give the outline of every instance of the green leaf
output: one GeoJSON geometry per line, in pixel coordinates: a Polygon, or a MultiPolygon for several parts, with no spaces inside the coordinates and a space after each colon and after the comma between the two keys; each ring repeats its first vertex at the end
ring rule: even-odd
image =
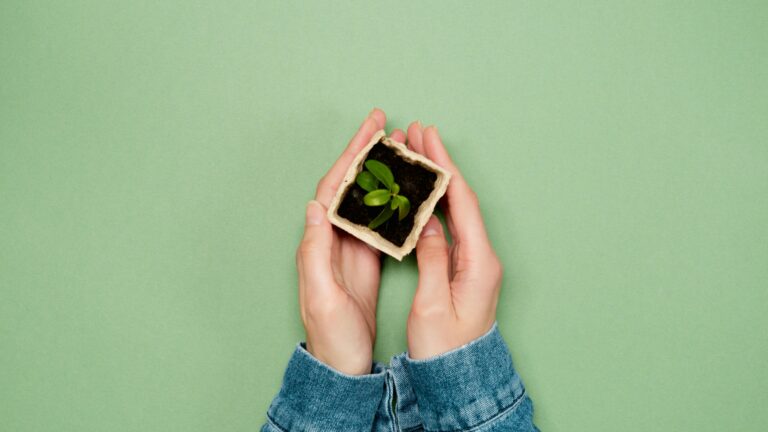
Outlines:
{"type": "Polygon", "coordinates": [[[378,189],[370,192],[364,196],[363,200],[365,205],[372,206],[381,206],[386,204],[390,199],[390,191],[382,189],[378,189]]]}
{"type": "Polygon", "coordinates": [[[390,189],[390,190],[393,195],[397,195],[398,194],[400,190],[400,186],[396,183],[393,183],[391,188],[390,189]]]}
{"type": "Polygon", "coordinates": [[[366,171],[362,171],[357,175],[356,179],[356,183],[362,188],[368,192],[374,191],[378,186],[379,182],[372,173],[366,171]]]}
{"type": "Polygon", "coordinates": [[[394,214],[394,210],[387,206],[382,211],[375,219],[370,222],[368,226],[371,230],[376,228],[385,222],[394,214]]]}
{"type": "Polygon", "coordinates": [[[399,203],[398,208],[399,206],[398,220],[402,220],[407,216],[410,211],[411,206],[409,201],[406,197],[402,196],[398,196],[395,198],[399,198],[399,203]]]}
{"type": "Polygon", "coordinates": [[[392,173],[390,169],[384,164],[376,160],[369,160],[365,162],[365,166],[378,180],[382,182],[387,189],[391,189],[394,182],[394,178],[392,173]]]}
{"type": "Polygon", "coordinates": [[[396,209],[400,206],[403,199],[405,199],[405,198],[399,195],[394,195],[392,198],[392,209],[396,209]]]}

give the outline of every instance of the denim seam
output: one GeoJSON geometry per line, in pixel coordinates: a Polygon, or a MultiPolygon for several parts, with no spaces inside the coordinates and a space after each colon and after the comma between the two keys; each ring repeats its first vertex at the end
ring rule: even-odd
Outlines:
{"type": "Polygon", "coordinates": [[[281,432],[287,432],[287,431],[277,424],[275,420],[268,414],[267,417],[267,421],[270,425],[276,429],[281,432]]]}
{"type": "Polygon", "coordinates": [[[457,429],[445,431],[437,431],[431,430],[424,428],[425,432],[471,432],[476,431],[497,421],[502,419],[517,408],[520,403],[524,400],[527,393],[524,389],[521,394],[512,403],[509,407],[502,409],[499,413],[477,425],[473,426],[468,429],[457,429]]]}
{"type": "Polygon", "coordinates": [[[481,336],[467,343],[443,353],[422,359],[414,359],[410,357],[410,352],[406,352],[406,360],[411,363],[416,364],[420,364],[431,363],[463,350],[467,348],[478,344],[485,340],[499,325],[495,321],[491,328],[481,336]]]}
{"type": "Polygon", "coordinates": [[[394,409],[392,406],[393,399],[396,394],[396,389],[394,381],[391,370],[388,369],[386,372],[386,387],[387,391],[386,398],[387,409],[387,413],[391,418],[391,428],[393,432],[397,432],[400,428],[399,427],[399,423],[396,414],[396,406],[394,409]]]}
{"type": "Polygon", "coordinates": [[[385,371],[374,373],[373,372],[375,368],[375,364],[373,361],[371,367],[371,372],[363,375],[350,375],[340,371],[322,362],[313,356],[302,344],[304,343],[299,343],[298,346],[302,356],[307,357],[313,365],[320,368],[331,372],[335,376],[355,381],[364,381],[384,373],[385,371]]]}

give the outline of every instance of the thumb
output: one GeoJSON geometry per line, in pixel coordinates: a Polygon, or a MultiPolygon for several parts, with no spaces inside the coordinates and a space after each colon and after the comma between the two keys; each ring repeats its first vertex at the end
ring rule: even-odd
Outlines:
{"type": "Polygon", "coordinates": [[[333,234],[332,227],[327,218],[325,207],[317,201],[313,200],[308,203],[306,210],[305,232],[297,253],[299,275],[310,290],[328,290],[334,285],[331,267],[331,257],[333,241],[333,234]]]}
{"type": "Polygon", "coordinates": [[[447,298],[450,292],[448,244],[441,224],[437,217],[432,215],[423,230],[416,247],[416,251],[419,275],[418,288],[414,299],[415,303],[425,302],[429,304],[442,298],[447,298]]]}

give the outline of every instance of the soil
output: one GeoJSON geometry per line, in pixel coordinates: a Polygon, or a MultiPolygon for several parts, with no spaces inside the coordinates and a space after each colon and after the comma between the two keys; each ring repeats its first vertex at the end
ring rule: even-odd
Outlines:
{"type": "MultiPolygon", "coordinates": [[[[428,197],[434,188],[437,175],[423,166],[405,161],[390,148],[383,144],[377,143],[371,149],[365,160],[374,159],[386,164],[392,172],[396,183],[400,186],[399,194],[405,196],[411,202],[411,211],[402,221],[398,221],[397,212],[386,222],[375,229],[381,236],[398,246],[402,246],[412,229],[414,222],[414,217],[420,206],[428,197]]],[[[353,181],[348,187],[337,211],[338,215],[356,224],[366,226],[380,213],[383,207],[368,207],[363,202],[363,198],[367,192],[353,181]]]]}

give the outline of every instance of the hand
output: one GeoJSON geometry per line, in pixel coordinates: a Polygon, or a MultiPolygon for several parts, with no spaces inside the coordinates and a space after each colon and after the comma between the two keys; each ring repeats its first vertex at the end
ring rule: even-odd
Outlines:
{"type": "Polygon", "coordinates": [[[408,127],[407,142],[411,149],[424,155],[453,174],[446,194],[441,203],[452,238],[452,245],[448,244],[439,220],[433,214],[423,230],[416,248],[419,276],[418,283],[407,325],[409,356],[414,359],[422,359],[438,355],[459,347],[481,336],[491,329],[496,319],[496,310],[502,279],[502,267],[488,239],[476,195],[471,189],[446,151],[435,127],[422,128],[420,123],[415,122],[408,127]]]}
{"type": "MultiPolygon", "coordinates": [[[[385,127],[386,116],[381,110],[373,109],[338,160],[318,184],[316,198],[307,204],[305,233],[296,255],[299,278],[299,304],[307,338],[307,349],[315,358],[341,372],[351,375],[370,374],[372,366],[372,353],[375,336],[376,319],[375,314],[380,278],[380,260],[379,253],[354,237],[334,229],[327,218],[326,211],[350,164],[357,153],[367,144],[375,132],[385,127]]],[[[401,142],[406,138],[402,131],[393,130],[392,137],[401,142]]]]}

